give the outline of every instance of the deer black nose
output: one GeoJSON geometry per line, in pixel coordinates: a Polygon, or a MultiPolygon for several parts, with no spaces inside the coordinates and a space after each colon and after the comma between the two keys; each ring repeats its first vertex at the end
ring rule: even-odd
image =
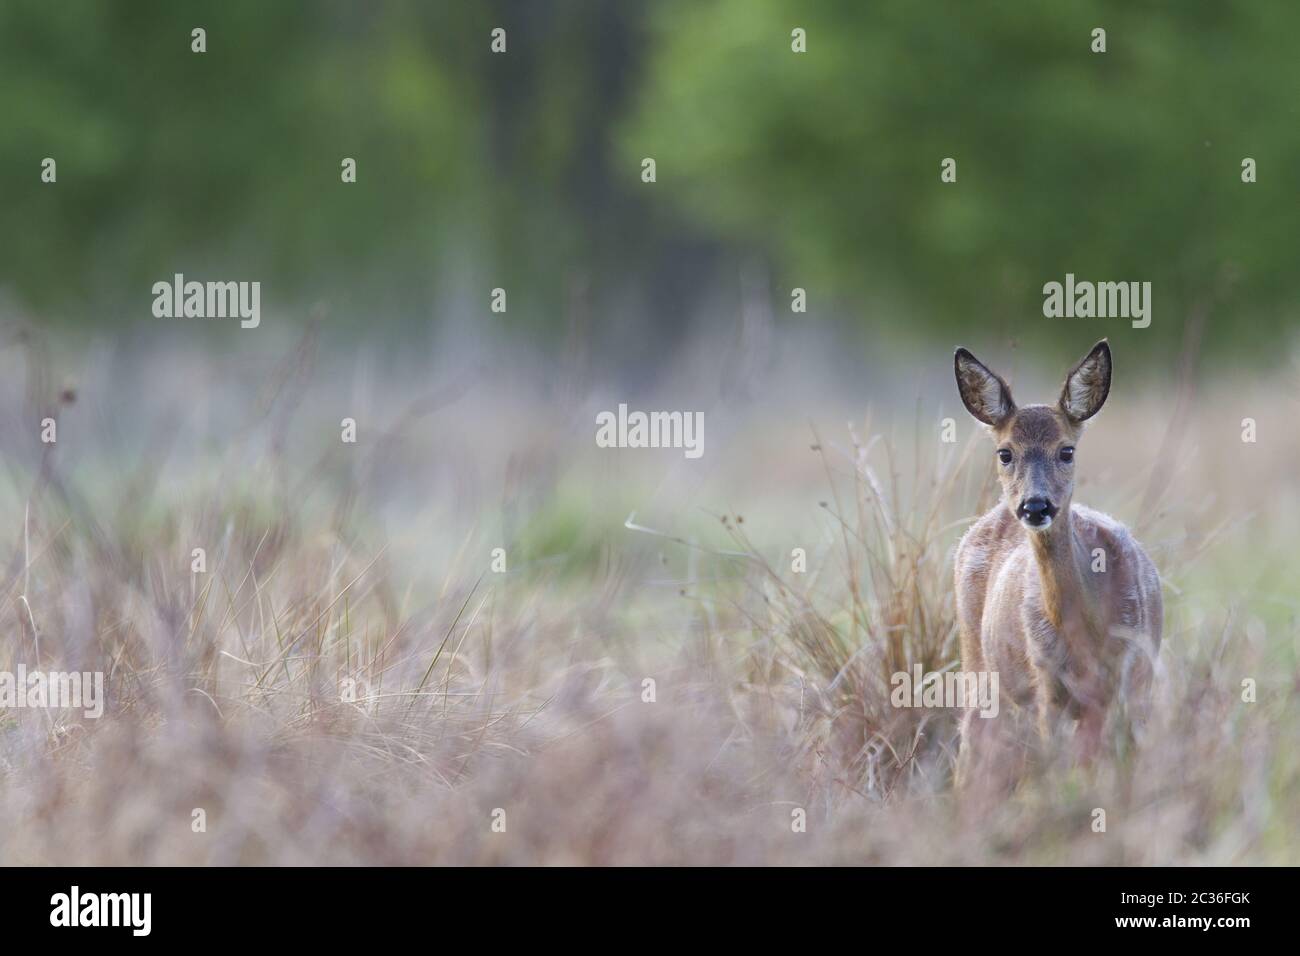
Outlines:
{"type": "Polygon", "coordinates": [[[1054,516],[1056,509],[1044,496],[1032,496],[1023,501],[1018,510],[1018,517],[1026,520],[1030,525],[1037,526],[1043,524],[1054,516]]]}

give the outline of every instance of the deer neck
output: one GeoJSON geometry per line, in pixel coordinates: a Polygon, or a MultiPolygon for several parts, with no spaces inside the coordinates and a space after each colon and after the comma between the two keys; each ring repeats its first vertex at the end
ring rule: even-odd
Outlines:
{"type": "Polygon", "coordinates": [[[1097,597],[1089,586],[1086,568],[1086,553],[1076,534],[1069,507],[1064,507],[1049,529],[1040,533],[1028,532],[1040,580],[1045,614],[1052,625],[1059,631],[1081,623],[1087,635],[1099,640],[1102,632],[1100,614],[1097,597]]]}

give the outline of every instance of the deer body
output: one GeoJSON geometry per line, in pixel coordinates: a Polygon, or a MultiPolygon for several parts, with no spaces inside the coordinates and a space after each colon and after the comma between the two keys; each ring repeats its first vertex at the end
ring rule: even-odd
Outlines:
{"type": "MultiPolygon", "coordinates": [[[[1162,610],[1159,576],[1145,552],[1121,522],[1072,501],[1074,448],[1085,420],[1097,413],[1109,392],[1111,362],[1108,344],[1103,341],[1069,374],[1059,404],[1016,407],[1006,383],[962,349],[955,356],[958,385],[968,410],[989,428],[997,446],[1003,500],[967,531],[956,551],[955,582],[963,671],[996,671],[1004,698],[1032,716],[1040,738],[1050,737],[1066,719],[1077,720],[1076,740],[1085,759],[1096,751],[1107,714],[1118,698],[1139,717],[1150,682],[1152,660],[1161,638],[1162,610]]],[[[971,711],[964,716],[958,783],[966,783],[981,761],[1006,758],[1015,741],[1001,728],[987,726],[971,711]]]]}

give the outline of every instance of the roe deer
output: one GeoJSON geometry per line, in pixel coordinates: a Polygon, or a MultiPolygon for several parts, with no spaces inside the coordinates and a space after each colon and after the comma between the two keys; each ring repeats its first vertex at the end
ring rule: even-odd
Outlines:
{"type": "MultiPolygon", "coordinates": [[[[1006,382],[962,347],[955,351],[955,373],[962,401],[970,414],[987,427],[995,443],[1002,500],[967,531],[955,552],[955,583],[963,672],[997,671],[1003,700],[1022,706],[1031,716],[1041,739],[1049,737],[1065,717],[1077,720],[1075,738],[1080,757],[1090,760],[1099,746],[1106,715],[1117,696],[1130,714],[1140,719],[1162,630],[1162,601],[1159,576],[1150,559],[1122,523],[1072,501],[1076,446],[1085,422],[1099,412],[1110,390],[1112,364],[1109,344],[1103,338],[1067,376],[1057,404],[1016,406],[1006,382]]],[[[975,773],[987,783],[1023,759],[1001,717],[985,722],[972,708],[964,714],[957,786],[969,786],[975,773]]],[[[1001,708],[1010,719],[1017,707],[1001,708]]]]}

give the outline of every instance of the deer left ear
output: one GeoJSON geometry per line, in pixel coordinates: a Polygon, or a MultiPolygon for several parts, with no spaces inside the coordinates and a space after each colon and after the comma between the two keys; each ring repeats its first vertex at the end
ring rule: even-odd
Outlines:
{"type": "Polygon", "coordinates": [[[1109,393],[1112,370],[1111,352],[1107,339],[1102,339],[1067,375],[1059,403],[1061,409],[1071,422],[1080,423],[1094,416],[1102,407],[1109,393]]]}

